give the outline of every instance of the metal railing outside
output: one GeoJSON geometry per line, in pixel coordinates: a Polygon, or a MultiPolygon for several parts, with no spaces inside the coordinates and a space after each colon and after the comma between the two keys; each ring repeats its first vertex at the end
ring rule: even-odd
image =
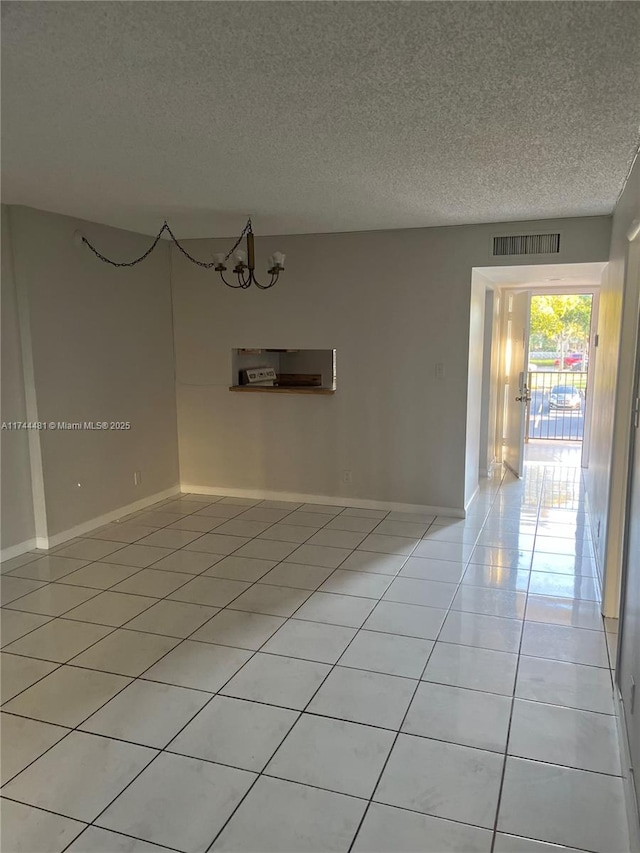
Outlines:
{"type": "Polygon", "coordinates": [[[528,384],[531,398],[527,408],[525,440],[535,439],[549,440],[582,441],[584,436],[584,420],[587,390],[587,373],[575,371],[545,371],[541,370],[528,372],[528,384]]]}

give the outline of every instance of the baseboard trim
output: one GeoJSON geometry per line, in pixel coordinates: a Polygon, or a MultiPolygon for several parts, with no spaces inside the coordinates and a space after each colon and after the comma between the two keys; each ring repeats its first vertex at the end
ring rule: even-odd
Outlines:
{"type": "Polygon", "coordinates": [[[403,512],[419,512],[458,518],[465,518],[465,510],[447,507],[396,502],[388,502],[340,496],[334,496],[253,489],[240,489],[223,486],[206,486],[186,484],[181,484],[181,492],[185,494],[216,495],[223,495],[231,497],[243,497],[262,500],[275,500],[359,508],[403,512]]]}
{"type": "MultiPolygon", "coordinates": [[[[629,827],[630,845],[630,853],[640,853],[640,820],[631,766],[631,762],[624,707],[618,687],[614,684],[614,701],[616,708],[616,718],[624,794],[629,827]]],[[[636,768],[636,772],[640,772],[640,768],[636,768]]]]}
{"type": "Polygon", "coordinates": [[[5,548],[0,550],[0,561],[3,562],[14,558],[34,549],[36,546],[36,538],[32,538],[16,545],[5,548]]]}
{"type": "Polygon", "coordinates": [[[158,502],[180,494],[180,486],[175,486],[137,501],[85,522],[72,528],[49,537],[37,537],[35,543],[37,548],[47,550],[104,525],[158,502]]]}

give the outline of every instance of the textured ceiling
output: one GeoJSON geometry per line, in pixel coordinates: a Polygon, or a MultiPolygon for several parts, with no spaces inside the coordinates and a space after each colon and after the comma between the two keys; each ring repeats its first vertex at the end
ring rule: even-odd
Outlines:
{"type": "Polygon", "coordinates": [[[257,232],[270,234],[384,229],[610,213],[628,170],[640,125],[640,2],[221,2],[10,2],[2,3],[2,70],[3,200],[74,215],[147,233],[156,232],[166,216],[179,236],[231,236],[251,212],[257,232]]]}

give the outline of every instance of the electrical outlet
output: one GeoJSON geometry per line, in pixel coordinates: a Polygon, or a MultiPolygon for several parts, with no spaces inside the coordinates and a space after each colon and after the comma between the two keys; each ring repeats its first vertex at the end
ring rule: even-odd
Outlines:
{"type": "Polygon", "coordinates": [[[141,471],[135,471],[134,474],[134,485],[137,486],[141,484],[141,471]]]}
{"type": "Polygon", "coordinates": [[[438,362],[435,366],[435,378],[440,380],[444,379],[445,375],[445,366],[443,362],[438,362]]]}
{"type": "Polygon", "coordinates": [[[353,480],[352,471],[348,469],[342,470],[342,484],[352,484],[353,480]]]}

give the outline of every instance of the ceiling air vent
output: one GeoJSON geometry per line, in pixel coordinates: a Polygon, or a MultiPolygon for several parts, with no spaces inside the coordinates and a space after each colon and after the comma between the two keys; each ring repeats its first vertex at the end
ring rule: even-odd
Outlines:
{"type": "Polygon", "coordinates": [[[529,255],[540,254],[558,254],[560,250],[560,233],[551,233],[549,234],[511,235],[493,237],[493,256],[529,255]]]}

